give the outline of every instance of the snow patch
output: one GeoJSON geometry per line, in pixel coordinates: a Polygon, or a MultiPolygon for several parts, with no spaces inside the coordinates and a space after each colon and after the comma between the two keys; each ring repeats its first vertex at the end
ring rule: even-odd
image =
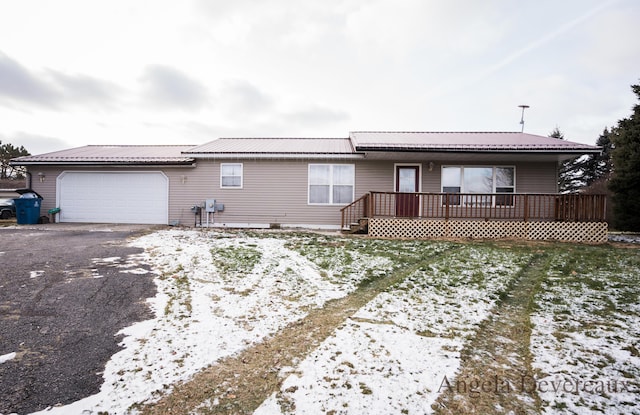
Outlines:
{"type": "Polygon", "coordinates": [[[45,271],[43,270],[33,270],[35,271],[30,271],[30,279],[34,279],[43,276],[45,271]]]}
{"type": "Polygon", "coordinates": [[[11,352],[11,353],[0,355],[0,364],[4,363],[13,359],[17,356],[16,352],[11,352]]]}
{"type": "MultiPolygon", "coordinates": [[[[105,367],[103,384],[99,393],[67,406],[56,407],[40,414],[59,414],[106,411],[112,415],[129,413],[132,405],[156,400],[161,393],[168,392],[176,382],[186,380],[206,366],[259,342],[292,322],[305,317],[310,309],[323,306],[326,301],[344,296],[357,285],[355,280],[349,280],[343,284],[322,274],[313,262],[285,246],[288,238],[268,237],[240,237],[219,232],[171,229],[143,236],[130,243],[146,250],[135,261],[152,263],[156,274],[157,296],[148,300],[156,318],[135,324],[121,331],[123,350],[113,355],[105,367]],[[236,261],[229,269],[224,268],[230,261],[236,261]]],[[[135,262],[114,257],[93,260],[97,263],[115,266],[135,262]]],[[[369,265],[356,263],[357,268],[367,270],[369,265]]],[[[128,270],[135,274],[137,268],[128,270]]]]}
{"type": "Polygon", "coordinates": [[[431,405],[435,402],[444,379],[453,379],[460,364],[460,354],[466,338],[474,333],[477,325],[488,316],[498,297],[526,261],[526,257],[496,250],[485,250],[468,247],[462,251],[447,253],[429,265],[417,270],[400,283],[377,296],[361,309],[297,367],[282,374],[285,379],[280,391],[268,398],[255,413],[259,415],[291,413],[290,408],[295,407],[295,413],[309,414],[333,412],[358,414],[381,413],[433,413],[431,405]]]}
{"type": "Polygon", "coordinates": [[[591,413],[595,411],[606,414],[631,413],[640,413],[640,402],[638,398],[640,387],[637,382],[640,376],[640,306],[637,302],[638,260],[630,254],[627,259],[602,264],[601,269],[581,272],[562,270],[565,260],[564,256],[557,257],[548,278],[543,284],[542,293],[536,300],[539,309],[531,317],[533,327],[530,346],[533,356],[533,366],[539,374],[531,381],[529,387],[535,387],[543,402],[543,413],[554,414],[560,409],[567,413],[591,413]]]}

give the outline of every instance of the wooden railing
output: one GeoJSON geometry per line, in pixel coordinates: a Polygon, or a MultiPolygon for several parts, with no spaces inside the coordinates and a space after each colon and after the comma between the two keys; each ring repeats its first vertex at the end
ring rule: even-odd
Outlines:
{"type": "Polygon", "coordinates": [[[466,193],[410,193],[388,192],[370,192],[342,209],[342,227],[348,226],[361,218],[380,217],[394,217],[444,219],[465,219],[535,221],[598,222],[605,221],[606,213],[606,196],[601,194],[516,194],[510,193],[488,194],[466,193]]]}
{"type": "Polygon", "coordinates": [[[344,229],[348,228],[352,224],[357,223],[359,219],[371,217],[371,213],[369,210],[369,201],[372,193],[367,193],[362,196],[353,202],[341,209],[341,228],[344,229]]]}

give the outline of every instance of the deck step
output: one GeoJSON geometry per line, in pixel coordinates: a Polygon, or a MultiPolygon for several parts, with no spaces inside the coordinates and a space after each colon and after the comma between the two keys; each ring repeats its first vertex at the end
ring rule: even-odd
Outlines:
{"type": "Polygon", "coordinates": [[[343,232],[351,234],[367,234],[368,232],[368,219],[366,218],[361,218],[356,222],[350,223],[348,228],[343,229],[343,232]]]}

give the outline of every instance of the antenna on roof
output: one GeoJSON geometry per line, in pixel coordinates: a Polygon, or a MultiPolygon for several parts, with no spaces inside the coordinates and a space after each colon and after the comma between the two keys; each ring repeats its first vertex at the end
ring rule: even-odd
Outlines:
{"type": "Polygon", "coordinates": [[[521,126],[521,132],[525,131],[524,130],[524,113],[525,109],[530,108],[530,106],[528,105],[519,105],[518,107],[522,108],[522,113],[520,122],[521,126]]]}

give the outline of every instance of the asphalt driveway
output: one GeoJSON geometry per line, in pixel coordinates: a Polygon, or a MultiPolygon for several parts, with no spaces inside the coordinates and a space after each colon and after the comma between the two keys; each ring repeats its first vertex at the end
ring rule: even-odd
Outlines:
{"type": "Polygon", "coordinates": [[[149,268],[140,258],[141,249],[127,246],[127,240],[148,228],[137,226],[103,226],[50,224],[52,225],[12,228],[0,228],[0,356],[11,357],[14,352],[15,357],[0,364],[0,413],[28,413],[59,404],[67,404],[98,392],[102,381],[102,372],[108,359],[120,349],[118,331],[134,322],[153,317],[144,300],[155,295],[155,286],[149,268]]]}

